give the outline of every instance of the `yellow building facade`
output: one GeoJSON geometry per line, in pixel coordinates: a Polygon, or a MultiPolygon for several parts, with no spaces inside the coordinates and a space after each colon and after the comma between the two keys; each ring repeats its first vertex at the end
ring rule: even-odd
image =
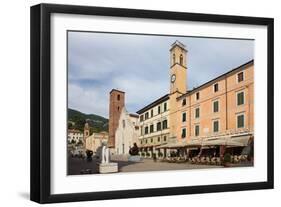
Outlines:
{"type": "Polygon", "coordinates": [[[252,60],[237,67],[191,90],[187,89],[188,65],[188,52],[184,44],[177,41],[171,45],[170,54],[170,67],[169,71],[170,79],[170,90],[168,94],[141,109],[137,112],[140,116],[140,125],[142,129],[139,137],[142,149],[148,147],[152,154],[157,149],[161,150],[161,145],[165,149],[172,145],[175,149],[176,143],[180,147],[184,146],[188,147],[189,142],[197,141],[202,144],[203,142],[221,138],[231,140],[233,144],[234,142],[246,144],[249,136],[253,137],[254,125],[254,61],[252,60]],[[160,122],[162,123],[164,119],[168,121],[163,130],[163,123],[156,134],[152,127],[160,122]],[[155,111],[164,104],[163,103],[167,104],[165,114],[152,112],[151,117],[151,110],[155,111]],[[164,134],[166,137],[166,142],[161,141],[164,134]],[[148,144],[150,138],[151,144],[148,144]]]}

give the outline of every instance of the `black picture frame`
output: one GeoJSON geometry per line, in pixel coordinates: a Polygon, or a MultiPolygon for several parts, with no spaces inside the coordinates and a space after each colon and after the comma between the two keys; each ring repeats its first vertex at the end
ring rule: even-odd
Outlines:
{"type": "Polygon", "coordinates": [[[274,132],[274,74],[273,66],[274,38],[274,19],[268,18],[221,15],[159,11],[96,7],[67,5],[45,4],[40,4],[31,7],[31,34],[30,38],[31,46],[31,58],[30,56],[31,67],[31,135],[30,139],[31,143],[30,160],[31,164],[30,175],[30,200],[40,203],[66,202],[111,199],[128,198],[154,196],[160,196],[217,192],[249,190],[264,189],[272,189],[274,186],[274,148],[273,144],[274,132]],[[246,24],[251,25],[262,25],[267,26],[267,40],[268,44],[267,51],[267,57],[268,61],[267,68],[268,81],[267,88],[267,108],[267,125],[268,129],[267,134],[267,181],[263,182],[255,182],[232,184],[226,184],[195,186],[129,190],[98,192],[91,192],[68,194],[51,194],[50,191],[50,172],[51,166],[50,157],[51,145],[50,141],[51,117],[50,111],[51,103],[51,87],[50,82],[51,78],[50,67],[50,46],[50,33],[51,29],[50,16],[53,13],[61,13],[121,17],[145,18],[201,22],[220,23],[246,24]]]}

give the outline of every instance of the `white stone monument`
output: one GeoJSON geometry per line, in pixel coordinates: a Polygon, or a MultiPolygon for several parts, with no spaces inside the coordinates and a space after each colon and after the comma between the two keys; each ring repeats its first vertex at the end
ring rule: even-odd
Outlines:
{"type": "Polygon", "coordinates": [[[99,165],[99,172],[102,173],[111,173],[118,172],[118,164],[113,162],[110,162],[109,159],[109,149],[105,144],[102,148],[102,156],[101,163],[99,165]]]}

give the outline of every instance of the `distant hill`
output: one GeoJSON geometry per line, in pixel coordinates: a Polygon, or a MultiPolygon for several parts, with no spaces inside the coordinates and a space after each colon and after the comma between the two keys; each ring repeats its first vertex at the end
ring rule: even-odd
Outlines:
{"type": "Polygon", "coordinates": [[[108,119],[98,115],[92,114],[85,114],[79,111],[72,109],[69,108],[68,111],[68,128],[71,129],[77,129],[81,131],[81,132],[84,130],[84,126],[86,122],[89,123],[91,133],[96,132],[107,131],[108,133],[108,119]]]}

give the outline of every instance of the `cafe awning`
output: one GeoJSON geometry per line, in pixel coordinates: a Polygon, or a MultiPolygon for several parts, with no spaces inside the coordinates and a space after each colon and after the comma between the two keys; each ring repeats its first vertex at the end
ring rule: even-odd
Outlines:
{"type": "Polygon", "coordinates": [[[252,135],[246,134],[241,134],[243,135],[232,136],[230,140],[241,143],[242,144],[245,146],[247,146],[249,142],[249,138],[250,139],[252,135]]]}
{"type": "Polygon", "coordinates": [[[164,144],[156,147],[156,149],[166,148],[169,149],[175,149],[184,147],[186,146],[182,143],[166,143],[168,144],[164,144]]]}
{"type": "Polygon", "coordinates": [[[242,134],[230,135],[226,135],[220,136],[209,139],[198,139],[194,140],[192,139],[187,142],[177,143],[168,143],[157,146],[156,149],[162,149],[166,148],[167,149],[189,148],[197,148],[202,147],[206,148],[207,147],[218,146],[225,145],[223,146],[234,147],[242,147],[247,146],[252,135],[251,133],[240,133],[242,134]]]}
{"type": "Polygon", "coordinates": [[[202,146],[222,146],[220,145],[229,146],[238,146],[236,147],[241,146],[241,147],[243,146],[247,146],[242,143],[235,141],[234,141],[230,139],[218,139],[216,140],[208,140],[202,143],[202,146]]]}
{"type": "Polygon", "coordinates": [[[158,149],[162,148],[171,149],[186,148],[190,148],[201,147],[201,141],[197,140],[193,141],[192,139],[192,141],[180,143],[169,143],[156,147],[156,150],[158,147],[158,149]]]}

